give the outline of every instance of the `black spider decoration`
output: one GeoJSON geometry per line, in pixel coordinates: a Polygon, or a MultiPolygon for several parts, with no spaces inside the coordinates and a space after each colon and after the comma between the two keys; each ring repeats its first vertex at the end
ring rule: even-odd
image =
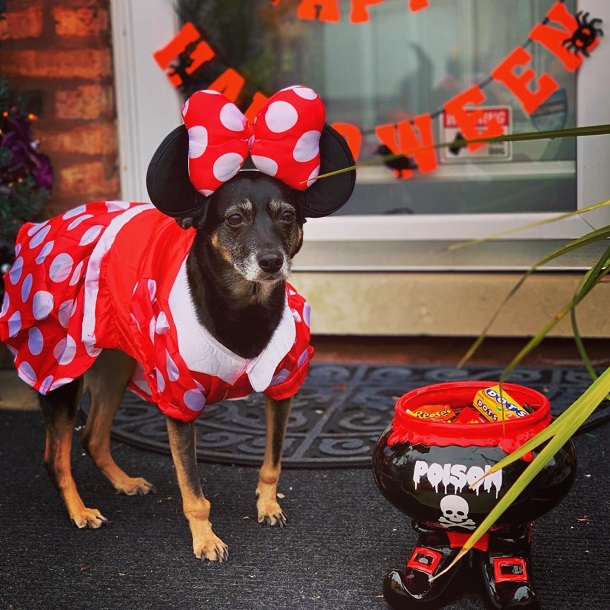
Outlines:
{"type": "Polygon", "coordinates": [[[584,13],[580,10],[576,15],[578,26],[571,38],[566,39],[562,44],[577,55],[581,53],[586,57],[590,57],[588,51],[599,36],[603,36],[603,30],[597,25],[602,23],[601,19],[595,18],[589,21],[589,13],[584,13]]]}

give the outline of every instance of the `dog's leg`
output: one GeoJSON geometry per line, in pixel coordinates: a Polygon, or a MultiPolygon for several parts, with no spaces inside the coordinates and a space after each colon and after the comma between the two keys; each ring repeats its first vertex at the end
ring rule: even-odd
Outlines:
{"type": "Polygon", "coordinates": [[[113,420],[122,400],[127,382],[132,372],[134,360],[124,352],[113,350],[103,350],[95,363],[85,375],[86,383],[91,395],[91,407],[81,442],[99,469],[118,492],[129,495],[144,494],[155,491],[154,486],[144,479],[129,477],[115,462],[110,451],[110,435],[113,420]]]}
{"type": "Polygon", "coordinates": [[[40,404],[44,415],[46,427],[46,441],[44,459],[44,463],[51,479],[58,490],[65,504],[71,520],[80,528],[88,527],[95,528],[101,527],[108,520],[96,509],[90,509],[85,506],[78,492],[71,470],[71,451],[73,432],[82,391],[82,377],[44,395],[39,395],[40,404]]]}
{"type": "Polygon", "coordinates": [[[193,548],[197,559],[207,559],[211,561],[225,561],[228,557],[228,547],[214,533],[209,519],[211,504],[204,496],[197,467],[196,452],[195,426],[168,417],[166,417],[169,440],[183,502],[183,510],[189,524],[193,539],[193,548]]]}
{"type": "Polygon", "coordinates": [[[265,408],[267,437],[263,463],[259,475],[259,481],[256,489],[258,518],[259,523],[265,522],[269,525],[278,525],[283,528],[287,519],[278,502],[277,495],[277,486],[281,471],[281,461],[284,445],[285,432],[292,405],[292,397],[282,401],[278,401],[267,398],[265,408]]]}

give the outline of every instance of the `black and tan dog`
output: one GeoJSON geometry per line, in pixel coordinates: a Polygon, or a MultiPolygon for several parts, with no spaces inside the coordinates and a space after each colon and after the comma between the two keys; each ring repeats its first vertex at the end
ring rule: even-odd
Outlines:
{"type": "MultiPolygon", "coordinates": [[[[66,214],[59,224],[26,225],[19,236],[19,258],[7,277],[7,292],[0,321],[0,338],[14,350],[19,375],[39,391],[47,430],[44,463],[67,508],[70,518],[78,527],[98,528],[108,521],[99,510],[84,505],[71,473],[70,451],[81,395],[87,389],[91,395],[91,407],[81,443],[116,491],[130,495],[154,492],[154,486],[143,478],[130,477],[114,462],[109,449],[112,422],[127,385],[160,406],[166,415],[169,442],[197,558],[222,561],[228,557],[227,547],[211,528],[209,502],[202,491],[196,459],[195,420],[203,405],[231,395],[222,379],[211,377],[212,389],[204,388],[197,377],[184,381],[183,368],[197,369],[197,355],[183,358],[172,351],[174,333],[181,350],[184,334],[207,337],[206,344],[247,367],[259,361],[284,332],[288,351],[304,340],[295,335],[293,317],[302,318],[289,304],[294,292],[287,284],[292,258],[302,246],[304,216],[323,216],[336,210],[348,200],[354,185],[353,171],[320,181],[304,191],[295,190],[279,180],[254,170],[243,170],[206,197],[192,187],[185,165],[189,142],[184,126],[169,134],[150,164],[147,184],[153,205],[100,202],[66,214]],[[164,266],[184,275],[182,291],[175,292],[179,281],[172,278],[167,297],[162,296],[165,277],[156,277],[138,258],[138,248],[123,234],[136,219],[140,231],[154,230],[154,234],[138,235],[145,255],[148,248],[159,247],[165,255],[187,256],[181,261],[166,260],[164,266]],[[78,232],[86,274],[71,253],[57,252],[57,243],[71,231],[78,232]],[[54,371],[35,367],[48,350],[53,352],[54,371]],[[47,264],[50,281],[40,287],[34,268],[47,264]],[[77,366],[84,370],[77,376],[61,378],[63,367],[77,366]],[[82,284],[83,302],[65,296],[82,284]],[[189,237],[187,251],[175,235],[176,230],[189,237]],[[78,325],[83,345],[74,345],[74,327],[78,325]],[[109,239],[119,243],[120,254],[113,255],[109,239]],[[58,327],[65,329],[61,342],[54,339],[58,327]],[[118,311],[121,305],[129,311],[123,319],[118,311]],[[183,405],[171,398],[183,395],[183,405]],[[123,283],[130,291],[121,293],[123,283]]],[[[267,440],[256,493],[259,522],[283,526],[286,518],[276,498],[284,439],[293,393],[302,382],[312,350],[299,345],[303,355],[291,370],[284,360],[265,383],[267,440]],[[293,376],[296,380],[288,390],[281,390],[293,376]]],[[[321,172],[354,164],[343,138],[325,125],[320,142],[321,172]]],[[[242,374],[237,381],[250,390],[262,382],[252,380],[258,373],[255,366],[250,379],[242,374]]]]}

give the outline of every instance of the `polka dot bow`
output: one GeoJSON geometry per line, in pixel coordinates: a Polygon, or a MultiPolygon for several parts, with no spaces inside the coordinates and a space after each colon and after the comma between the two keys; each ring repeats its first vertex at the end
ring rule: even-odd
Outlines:
{"type": "Polygon", "coordinates": [[[198,91],[189,98],[182,109],[184,123],[188,130],[189,144],[188,160],[189,176],[192,184],[203,195],[208,196],[224,183],[236,175],[250,154],[253,164],[263,173],[275,177],[294,189],[303,190],[315,182],[320,170],[319,140],[325,123],[325,109],[320,97],[312,89],[301,86],[295,86],[280,91],[271,97],[256,115],[251,125],[235,104],[223,95],[212,90],[198,91]]]}

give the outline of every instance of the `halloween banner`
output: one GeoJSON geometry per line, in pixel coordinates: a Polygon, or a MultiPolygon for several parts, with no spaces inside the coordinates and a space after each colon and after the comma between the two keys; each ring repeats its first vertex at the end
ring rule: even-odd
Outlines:
{"type": "MultiPolygon", "coordinates": [[[[397,178],[409,179],[414,169],[426,174],[437,169],[439,162],[464,161],[459,156],[464,140],[508,135],[511,127],[511,107],[490,105],[484,88],[492,82],[504,88],[516,98],[524,113],[530,116],[535,126],[545,129],[558,127],[548,123],[558,112],[550,112],[554,108],[561,108],[563,91],[552,74],[533,68],[533,45],[541,45],[558,60],[560,67],[570,73],[574,73],[597,46],[602,35],[601,20],[579,12],[575,15],[568,10],[564,0],[558,0],[549,9],[544,19],[530,30],[527,41],[513,49],[491,72],[487,78],[452,97],[440,109],[394,123],[381,124],[365,132],[352,123],[337,121],[332,124],[346,139],[357,162],[364,134],[374,134],[379,141],[378,154],[383,155],[406,155],[394,169],[397,178]],[[443,142],[456,142],[456,146],[445,149],[437,155],[435,144],[434,121],[440,117],[440,133],[443,142]]],[[[222,62],[211,45],[193,23],[187,21],[172,41],[154,53],[154,59],[175,87],[185,90],[194,73],[215,61],[222,62]]],[[[233,101],[237,100],[247,85],[245,77],[227,65],[207,87],[222,93],[233,101]]],[[[303,0],[297,9],[299,18],[308,19],[313,7],[316,11],[316,19],[323,20],[321,6],[327,17],[338,7],[338,0],[303,0]]],[[[489,144],[479,142],[466,145],[470,160],[485,147],[485,156],[510,161],[511,149],[508,143],[489,144]]],[[[352,0],[351,22],[358,23],[368,18],[368,9],[383,0],[352,0]]],[[[244,114],[251,121],[268,98],[262,91],[255,91],[244,114]]],[[[412,1],[407,4],[413,12],[425,8],[431,3],[412,1]]]]}

